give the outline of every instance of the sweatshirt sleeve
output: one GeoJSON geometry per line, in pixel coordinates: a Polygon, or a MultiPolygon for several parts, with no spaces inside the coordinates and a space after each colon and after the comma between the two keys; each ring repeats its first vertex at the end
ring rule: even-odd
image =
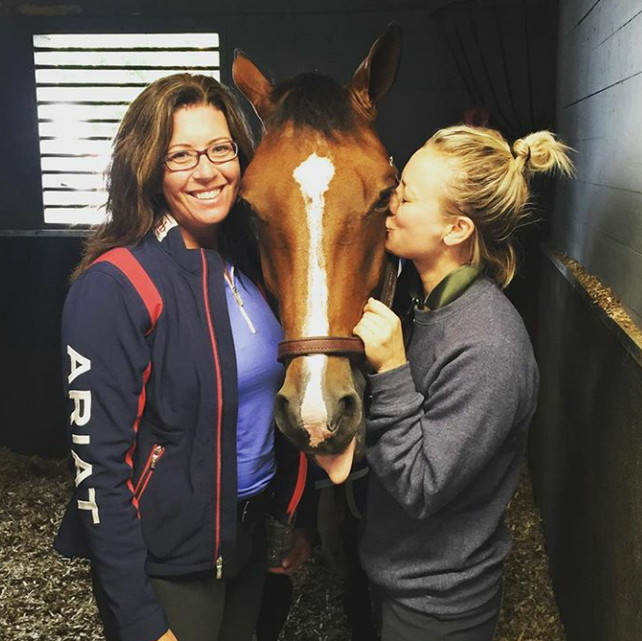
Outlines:
{"type": "Polygon", "coordinates": [[[535,397],[525,390],[534,383],[523,364],[518,362],[514,347],[507,343],[478,344],[454,351],[440,367],[438,374],[423,392],[418,391],[409,363],[393,370],[370,376],[372,399],[367,425],[367,456],[371,471],[377,475],[386,489],[408,514],[416,518],[424,518],[438,511],[460,494],[504,447],[514,446],[513,438],[520,438],[514,427],[523,423],[525,427],[533,410],[532,403],[523,401],[535,397]]]}
{"type": "Polygon", "coordinates": [[[75,490],[72,504],[77,511],[90,552],[93,568],[104,590],[119,627],[122,641],[156,641],[169,627],[144,570],[146,555],[132,483],[132,457],[138,425],[145,405],[145,386],[151,372],[150,351],[144,334],[151,321],[142,300],[126,278],[112,265],[100,264],[94,266],[73,284],[66,301],[62,321],[64,375],[68,398],[72,455],[75,466],[75,490]]]}

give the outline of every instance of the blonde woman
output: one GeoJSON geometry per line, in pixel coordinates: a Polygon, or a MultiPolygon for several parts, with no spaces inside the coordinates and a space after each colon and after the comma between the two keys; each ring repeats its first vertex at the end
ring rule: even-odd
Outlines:
{"type": "Polygon", "coordinates": [[[382,641],[431,640],[490,641],[494,635],[502,595],[502,563],[510,548],[510,536],[504,524],[504,512],[517,483],[527,429],[535,408],[539,373],[522,319],[502,291],[514,276],[516,265],[512,236],[526,215],[531,173],[556,170],[569,175],[572,170],[567,147],[546,131],[534,133],[509,145],[499,132],[490,129],[456,126],[437,131],[409,160],[392,200],[387,221],[387,250],[414,263],[422,282],[424,298],[415,305],[412,334],[406,349],[398,316],[380,302],[370,299],[354,332],[364,340],[367,357],[375,372],[370,378],[372,398],[367,425],[367,458],[372,471],[365,523],[360,544],[360,558],[382,604],[382,641]]]}

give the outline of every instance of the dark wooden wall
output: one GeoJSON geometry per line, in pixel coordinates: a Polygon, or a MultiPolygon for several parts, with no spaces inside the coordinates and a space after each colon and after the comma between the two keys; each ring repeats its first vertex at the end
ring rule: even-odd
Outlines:
{"type": "MultiPolygon", "coordinates": [[[[591,302],[585,291],[551,254],[543,254],[536,349],[542,376],[539,410],[531,431],[530,456],[535,488],[544,519],[546,541],[557,599],[570,641],[631,641],[639,638],[642,627],[642,367],[640,346],[606,317],[600,308],[591,302]]],[[[559,183],[551,224],[551,247],[570,256],[614,291],[627,308],[633,321],[642,328],[642,140],[638,134],[642,96],[642,3],[638,0],[561,0],[560,7],[558,57],[558,131],[576,151],[577,178],[559,183]]]]}
{"type": "Polygon", "coordinates": [[[638,326],[642,326],[642,139],[639,135],[642,92],[642,5],[639,0],[619,0],[615,2],[588,0],[573,1],[561,1],[559,41],[558,96],[558,124],[560,132],[577,151],[577,180],[564,184],[558,193],[554,232],[554,244],[580,262],[614,291],[623,301],[638,326]]]}
{"type": "Polygon", "coordinates": [[[531,431],[529,449],[533,482],[544,522],[545,538],[555,593],[569,641],[631,641],[639,638],[642,618],[642,352],[589,298],[582,286],[551,256],[543,255],[542,262],[537,354],[541,375],[541,386],[539,406],[531,431]]]}
{"type": "Polygon", "coordinates": [[[61,371],[60,320],[69,274],[79,259],[81,242],[79,237],[24,236],[18,237],[0,235],[0,349],[2,366],[0,370],[0,445],[7,445],[16,451],[56,457],[64,456],[66,450],[65,435],[67,420],[65,409],[61,371]]]}

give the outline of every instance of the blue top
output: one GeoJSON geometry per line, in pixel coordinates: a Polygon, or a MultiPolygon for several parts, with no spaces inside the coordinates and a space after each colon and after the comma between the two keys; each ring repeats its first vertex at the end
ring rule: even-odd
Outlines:
{"type": "Polygon", "coordinates": [[[238,385],[237,453],[238,498],[243,499],[254,495],[265,489],[275,473],[273,420],[275,394],[283,381],[283,367],[277,360],[277,345],[284,338],[281,327],[261,292],[248,277],[236,270],[228,263],[226,277],[226,295],[236,354],[238,385]]]}

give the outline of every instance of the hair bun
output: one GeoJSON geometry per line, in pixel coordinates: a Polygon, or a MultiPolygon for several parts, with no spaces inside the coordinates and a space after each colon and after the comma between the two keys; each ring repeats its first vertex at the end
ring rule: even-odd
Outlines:
{"type": "Polygon", "coordinates": [[[523,139],[517,139],[513,144],[511,150],[512,155],[516,159],[523,159],[524,164],[527,164],[531,157],[531,146],[523,139]]]}
{"type": "Polygon", "coordinates": [[[545,130],[532,133],[515,141],[512,147],[512,151],[516,160],[522,159],[524,166],[531,172],[544,172],[557,171],[566,175],[572,175],[573,169],[569,154],[572,150],[556,138],[551,132],[545,130]]]}

